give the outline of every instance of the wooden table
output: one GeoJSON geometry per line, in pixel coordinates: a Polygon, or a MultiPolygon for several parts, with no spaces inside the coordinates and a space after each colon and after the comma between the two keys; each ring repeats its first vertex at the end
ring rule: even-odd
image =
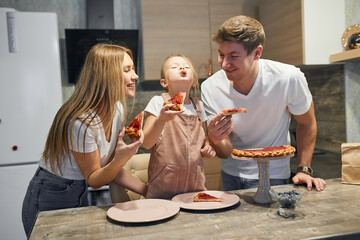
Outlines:
{"type": "Polygon", "coordinates": [[[350,239],[360,239],[360,185],[341,184],[341,179],[328,179],[326,190],[322,192],[308,191],[302,186],[286,185],[271,187],[277,192],[294,189],[306,191],[296,209],[298,216],[290,219],[282,218],[277,214],[278,204],[264,205],[255,204],[251,198],[257,189],[252,189],[232,191],[240,197],[240,205],[221,211],[208,211],[204,212],[198,211],[181,211],[170,219],[154,223],[140,224],[136,225],[115,223],[107,219],[107,210],[114,205],[97,206],[40,212],[30,239],[159,239],[296,239],[338,237],[350,239]]]}

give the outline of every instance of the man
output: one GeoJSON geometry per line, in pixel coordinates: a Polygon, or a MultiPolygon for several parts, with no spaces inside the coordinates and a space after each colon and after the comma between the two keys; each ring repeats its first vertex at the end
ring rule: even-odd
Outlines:
{"type": "MultiPolygon", "coordinates": [[[[272,146],[290,145],[289,127],[292,114],[297,122],[296,137],[297,142],[298,168],[296,175],[292,179],[295,184],[305,183],[310,191],[314,184],[317,191],[322,191],[327,186],[323,179],[312,177],[311,161],[316,139],[317,129],[312,96],[309,90],[305,76],[299,69],[294,66],[273,61],[260,59],[265,41],[265,35],[262,25],[255,19],[245,16],[235,16],[224,22],[218,31],[212,36],[212,40],[218,43],[218,60],[222,69],[206,80],[201,86],[202,98],[205,110],[211,119],[208,123],[208,132],[211,143],[218,155],[222,160],[222,178],[224,190],[230,190],[258,187],[258,170],[257,161],[241,161],[231,158],[232,148],[239,149],[260,148],[272,146]],[[238,114],[224,117],[222,110],[226,108],[240,108],[247,108],[247,113],[238,114]]],[[[290,159],[270,161],[269,167],[270,181],[271,185],[288,184],[290,176],[290,159]]]]}

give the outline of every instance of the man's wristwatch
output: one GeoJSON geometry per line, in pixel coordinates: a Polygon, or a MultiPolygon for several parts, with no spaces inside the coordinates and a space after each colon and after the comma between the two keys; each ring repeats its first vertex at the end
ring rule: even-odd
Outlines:
{"type": "Polygon", "coordinates": [[[302,166],[297,168],[297,172],[302,172],[311,176],[313,176],[313,169],[310,167],[306,166],[302,166]]]}

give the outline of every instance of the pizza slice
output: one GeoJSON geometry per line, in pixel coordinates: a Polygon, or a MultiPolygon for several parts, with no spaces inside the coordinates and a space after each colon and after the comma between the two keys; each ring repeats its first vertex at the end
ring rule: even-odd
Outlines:
{"type": "Polygon", "coordinates": [[[195,202],[220,202],[223,200],[220,198],[218,198],[206,193],[202,192],[198,193],[195,197],[194,195],[193,200],[195,202]]]}
{"type": "Polygon", "coordinates": [[[225,116],[231,115],[243,112],[246,113],[247,113],[247,110],[244,108],[233,108],[231,109],[223,109],[222,112],[223,112],[225,116]]]}
{"type": "Polygon", "coordinates": [[[186,93],[181,91],[178,93],[169,100],[164,102],[163,106],[164,105],[169,104],[174,104],[170,109],[170,110],[177,111],[181,111],[183,110],[184,100],[185,102],[186,93]]]}
{"type": "Polygon", "coordinates": [[[139,138],[141,135],[141,131],[143,123],[144,115],[144,111],[142,111],[135,117],[125,130],[125,133],[128,134],[129,137],[135,137],[139,138]]]}

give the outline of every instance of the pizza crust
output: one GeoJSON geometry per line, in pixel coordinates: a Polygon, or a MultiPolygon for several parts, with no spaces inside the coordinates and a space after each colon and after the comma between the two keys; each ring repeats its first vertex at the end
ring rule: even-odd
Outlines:
{"type": "Polygon", "coordinates": [[[129,128],[125,130],[125,133],[130,137],[135,137],[140,138],[141,134],[141,131],[140,130],[134,131],[134,129],[129,128]]]}
{"type": "Polygon", "coordinates": [[[232,154],[239,157],[250,157],[254,158],[269,157],[273,157],[289,155],[293,154],[296,150],[293,146],[289,145],[284,145],[282,146],[278,146],[268,147],[260,149],[248,149],[242,150],[234,149],[232,150],[232,154]]]}
{"type": "MultiPolygon", "coordinates": [[[[169,110],[176,111],[182,111],[183,109],[183,104],[175,104],[169,108],[169,110]]],[[[165,101],[163,105],[169,104],[173,104],[171,102],[165,101]]]]}

